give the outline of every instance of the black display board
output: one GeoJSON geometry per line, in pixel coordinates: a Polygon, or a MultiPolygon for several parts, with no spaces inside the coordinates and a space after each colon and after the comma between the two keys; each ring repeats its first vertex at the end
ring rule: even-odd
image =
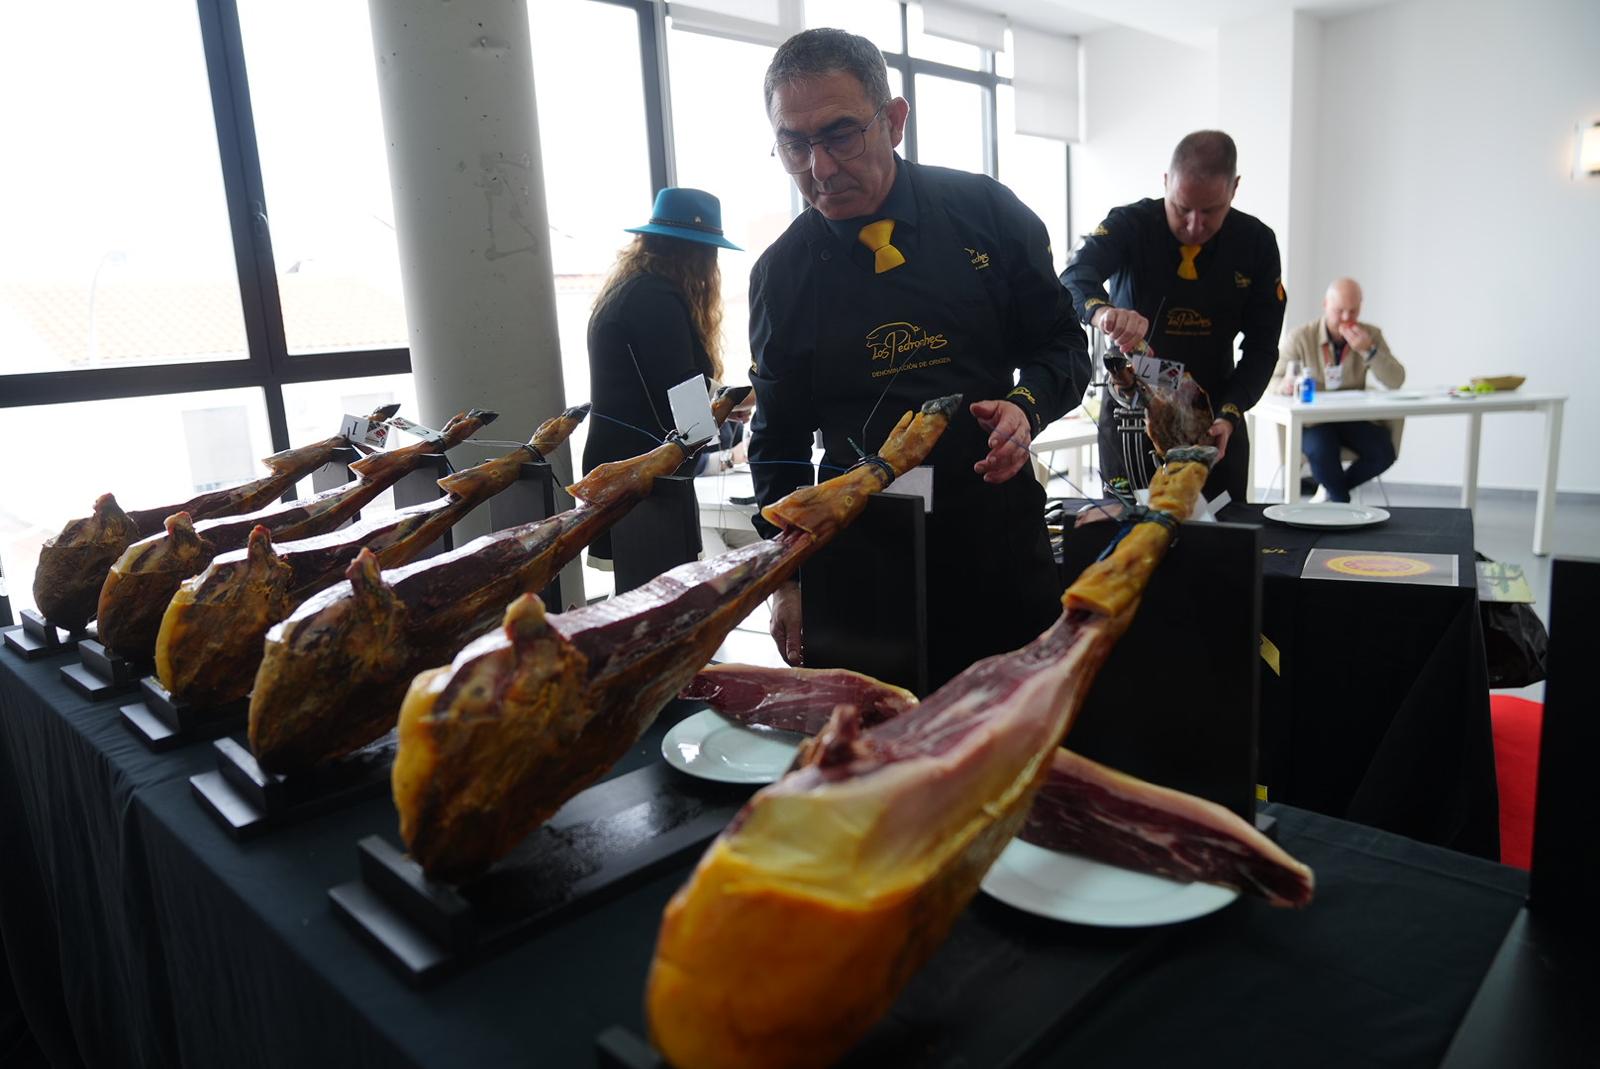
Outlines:
{"type": "MultiPolygon", "coordinates": [[[[517,481],[489,500],[488,505],[491,533],[548,518],[556,514],[555,488],[556,484],[555,473],[547,461],[523,463],[517,481]]],[[[556,612],[565,604],[562,599],[560,577],[558,572],[539,594],[544,604],[556,612]]]]}
{"type": "Polygon", "coordinates": [[[862,514],[803,566],[801,574],[805,664],[811,668],[847,667],[926,696],[928,689],[928,656],[925,512],[922,497],[883,493],[871,495],[862,514]]]}
{"type": "Polygon", "coordinates": [[[1500,1066],[1587,1067],[1595,1065],[1600,1051],[1591,1018],[1600,990],[1592,959],[1600,940],[1595,904],[1600,893],[1600,842],[1594,831],[1600,808],[1592,787],[1594,755],[1600,751],[1600,720],[1594,716],[1592,693],[1582,680],[1592,648],[1592,608],[1600,597],[1600,560],[1557,559],[1552,566],[1548,670],[1541,730],[1530,889],[1527,904],[1514,920],[1443,1062],[1445,1069],[1495,1069],[1500,1066]]]}
{"type": "MultiPolygon", "coordinates": [[[[1250,820],[1255,813],[1261,595],[1260,528],[1224,523],[1184,523],[1172,547],[1152,577],[1128,632],[1120,639],[1100,671],[1066,743],[1073,750],[1125,773],[1216,801],[1250,820]]],[[[1066,586],[1103,551],[1122,525],[1108,520],[1068,529],[1063,540],[1062,578],[1066,586]]]]}
{"type": "MultiPolygon", "coordinates": [[[[312,472],[310,478],[313,495],[347,484],[357,478],[348,465],[362,458],[364,454],[353,447],[346,446],[335,450],[329,461],[312,472]]],[[[358,511],[341,524],[341,528],[360,521],[362,514],[358,511]]],[[[283,496],[284,501],[293,500],[297,495],[295,487],[291,487],[283,496]]]]}
{"type": "Polygon", "coordinates": [[[655,478],[651,493],[619,520],[611,530],[615,591],[619,594],[640,586],[673,567],[698,559],[702,550],[698,506],[693,477],[665,476],[655,478]]]}
{"type": "MultiPolygon", "coordinates": [[[[393,489],[394,506],[397,511],[415,505],[424,504],[435,500],[444,495],[444,491],[438,486],[438,481],[456,470],[444,454],[432,454],[425,457],[421,465],[408,473],[395,483],[393,489]]],[[[454,548],[453,531],[447,530],[433,543],[421,551],[414,559],[425,559],[454,548]]]]}

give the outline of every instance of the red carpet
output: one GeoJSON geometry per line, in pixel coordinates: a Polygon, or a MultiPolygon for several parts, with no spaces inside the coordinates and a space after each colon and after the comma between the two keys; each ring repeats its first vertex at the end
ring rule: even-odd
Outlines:
{"type": "Polygon", "coordinates": [[[1543,708],[1541,703],[1507,695],[1491,694],[1491,712],[1500,808],[1501,863],[1527,870],[1531,863],[1540,730],[1543,708]]]}

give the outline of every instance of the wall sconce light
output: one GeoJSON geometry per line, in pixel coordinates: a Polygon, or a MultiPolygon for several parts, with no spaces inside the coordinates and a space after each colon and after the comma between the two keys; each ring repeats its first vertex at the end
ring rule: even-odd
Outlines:
{"type": "Polygon", "coordinates": [[[1600,176],[1600,119],[1587,124],[1579,124],[1577,128],[1573,172],[1573,178],[1600,176]]]}

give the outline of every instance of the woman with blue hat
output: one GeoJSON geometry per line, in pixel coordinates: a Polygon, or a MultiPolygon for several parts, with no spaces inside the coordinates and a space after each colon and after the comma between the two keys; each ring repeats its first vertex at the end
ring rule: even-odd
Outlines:
{"type": "MultiPolygon", "coordinates": [[[[582,459],[585,473],[601,464],[636,456],[660,441],[673,426],[666,391],[698,373],[715,383],[723,378],[720,331],[722,313],[717,248],[741,250],[723,236],[719,198],[702,190],[668,187],[657,194],[649,223],[626,230],[638,236],[623,249],[595,301],[588,328],[588,347],[594,415],[582,459]]],[[[610,535],[602,535],[589,548],[591,559],[610,560],[610,535]]],[[[711,456],[703,453],[698,466],[704,468],[711,456]]],[[[724,448],[734,445],[725,429],[724,448]]]]}

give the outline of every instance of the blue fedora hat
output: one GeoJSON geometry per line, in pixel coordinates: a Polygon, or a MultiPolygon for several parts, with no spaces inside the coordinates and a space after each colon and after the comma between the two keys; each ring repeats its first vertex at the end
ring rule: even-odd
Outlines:
{"type": "Polygon", "coordinates": [[[660,190],[656,196],[652,216],[646,225],[625,229],[630,233],[662,235],[739,251],[744,251],[724,237],[721,225],[720,201],[716,196],[701,190],[677,187],[668,187],[660,190]]]}

